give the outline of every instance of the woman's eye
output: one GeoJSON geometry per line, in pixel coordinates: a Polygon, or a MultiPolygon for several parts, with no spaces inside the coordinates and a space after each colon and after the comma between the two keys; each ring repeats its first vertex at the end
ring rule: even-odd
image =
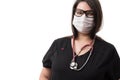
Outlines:
{"type": "Polygon", "coordinates": [[[76,12],[79,14],[83,14],[85,12],[81,11],[76,12]]]}
{"type": "Polygon", "coordinates": [[[75,15],[78,16],[82,16],[82,13],[80,12],[76,12],[75,15]]]}
{"type": "Polygon", "coordinates": [[[76,11],[75,14],[77,16],[81,16],[85,13],[84,12],[79,10],[80,11],[76,11]]]}
{"type": "Polygon", "coordinates": [[[94,17],[93,12],[88,12],[87,15],[87,17],[94,17]]]}

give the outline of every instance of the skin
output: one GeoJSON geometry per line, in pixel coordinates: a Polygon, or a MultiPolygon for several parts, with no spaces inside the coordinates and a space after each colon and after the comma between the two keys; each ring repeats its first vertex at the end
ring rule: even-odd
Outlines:
{"type": "MultiPolygon", "coordinates": [[[[86,34],[78,33],[79,34],[77,39],[75,41],[75,51],[77,55],[78,53],[83,46],[91,42],[92,41],[89,35],[86,34]]],[[[39,80],[50,80],[51,74],[51,70],[52,69],[48,68],[43,67],[43,68],[40,75],[39,80]]],[[[77,9],[81,9],[86,11],[87,10],[91,10],[91,9],[87,3],[85,2],[80,2],[77,7],[77,9]]],[[[84,54],[89,50],[91,46],[87,47],[83,50],[81,52],[79,56],[84,54]]],[[[71,42],[72,42],[73,39],[71,37],[71,42]]],[[[72,44],[73,43],[71,43],[71,44],[72,44]]]]}
{"type": "Polygon", "coordinates": [[[51,74],[51,69],[43,67],[43,68],[40,75],[39,80],[50,80],[51,74]]]}
{"type": "Polygon", "coordinates": [[[77,9],[81,9],[86,11],[87,10],[91,10],[91,9],[87,3],[83,1],[84,2],[80,2],[77,6],[77,9]]]}

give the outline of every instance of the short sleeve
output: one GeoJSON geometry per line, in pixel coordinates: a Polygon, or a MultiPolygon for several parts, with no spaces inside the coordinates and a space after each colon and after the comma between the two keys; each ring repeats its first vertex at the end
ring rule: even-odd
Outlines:
{"type": "Polygon", "coordinates": [[[120,80],[120,58],[118,53],[116,49],[115,50],[115,46],[114,49],[112,51],[112,57],[110,61],[111,61],[109,67],[108,72],[110,80],[120,80]]]}
{"type": "Polygon", "coordinates": [[[56,46],[55,39],[52,44],[43,58],[42,63],[43,63],[43,67],[50,68],[51,68],[52,62],[52,58],[54,54],[54,53],[56,50],[56,46]]]}

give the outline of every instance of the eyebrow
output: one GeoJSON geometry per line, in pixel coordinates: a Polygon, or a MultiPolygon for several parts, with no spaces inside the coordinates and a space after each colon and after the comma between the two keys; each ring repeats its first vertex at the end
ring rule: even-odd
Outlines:
{"type": "Polygon", "coordinates": [[[92,10],[87,10],[79,9],[75,9],[78,10],[89,11],[94,11],[91,9],[92,10]]]}

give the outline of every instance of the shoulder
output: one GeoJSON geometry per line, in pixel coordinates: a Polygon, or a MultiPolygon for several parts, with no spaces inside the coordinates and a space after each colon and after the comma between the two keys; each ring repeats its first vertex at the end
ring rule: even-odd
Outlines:
{"type": "Polygon", "coordinates": [[[68,43],[69,45],[69,41],[70,41],[72,36],[63,36],[65,37],[61,37],[54,40],[54,44],[55,43],[57,47],[66,47],[67,45],[68,43]]]}
{"type": "Polygon", "coordinates": [[[54,40],[56,43],[62,43],[67,41],[71,39],[72,36],[63,36],[65,37],[61,37],[54,40]]]}
{"type": "Polygon", "coordinates": [[[102,59],[104,59],[108,60],[112,59],[114,55],[118,55],[117,51],[114,45],[111,43],[107,41],[100,38],[96,38],[96,40],[94,48],[94,52],[98,54],[97,55],[102,59]]]}
{"type": "Polygon", "coordinates": [[[115,46],[111,43],[99,37],[96,37],[97,45],[100,47],[98,48],[102,48],[101,49],[106,51],[107,50],[111,51],[115,50],[115,46]]]}

